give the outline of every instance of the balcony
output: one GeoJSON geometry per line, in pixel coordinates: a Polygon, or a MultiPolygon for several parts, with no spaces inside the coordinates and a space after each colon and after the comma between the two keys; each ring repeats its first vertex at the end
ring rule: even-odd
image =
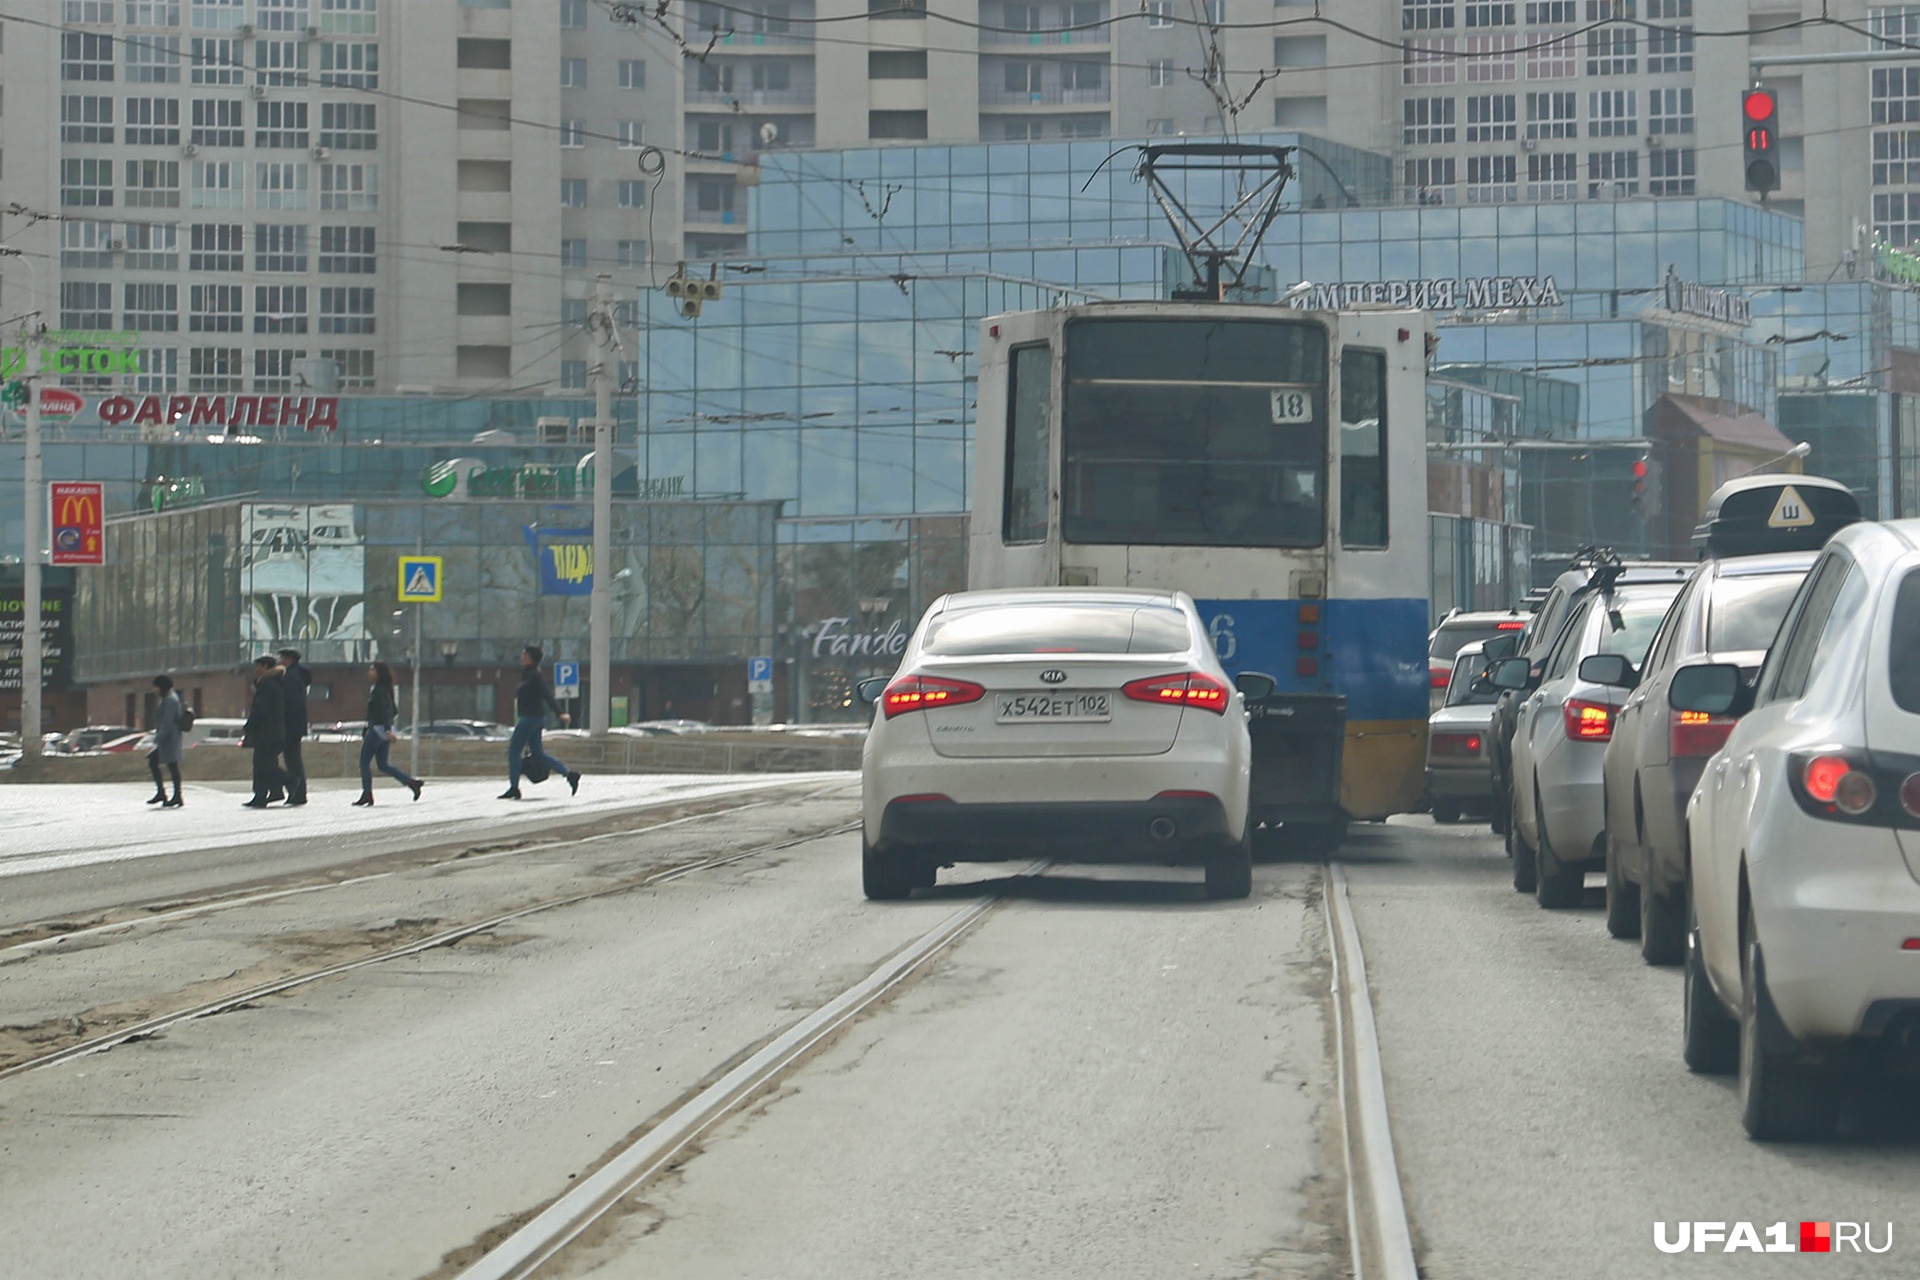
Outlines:
{"type": "Polygon", "coordinates": [[[754,31],[721,29],[717,34],[713,28],[695,27],[687,31],[687,42],[697,50],[706,50],[710,41],[716,51],[737,52],[751,52],[757,49],[773,49],[788,53],[797,47],[809,47],[814,43],[811,30],[793,29],[782,31],[754,31]]]}
{"type": "Polygon", "coordinates": [[[815,92],[811,84],[783,89],[703,89],[690,84],[685,91],[684,102],[690,106],[703,106],[731,110],[737,105],[747,109],[791,109],[812,110],[815,100],[815,92]]]}
{"type": "Polygon", "coordinates": [[[1103,85],[1095,88],[1066,88],[1054,86],[1030,90],[1009,90],[1002,88],[981,88],[980,103],[983,108],[1080,107],[1109,104],[1111,95],[1110,86],[1103,85]]]}
{"type": "Polygon", "coordinates": [[[1010,47],[1069,47],[1074,49],[1105,50],[1111,46],[1111,26],[1103,26],[1098,28],[1079,30],[1004,31],[983,30],[979,34],[980,46],[1010,47]]]}

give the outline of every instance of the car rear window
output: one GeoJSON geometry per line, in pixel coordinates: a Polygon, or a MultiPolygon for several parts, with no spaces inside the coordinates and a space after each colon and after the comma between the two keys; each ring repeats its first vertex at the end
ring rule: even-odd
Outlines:
{"type": "Polygon", "coordinates": [[[1715,583],[1710,603],[1708,621],[1708,650],[1715,651],[1764,650],[1770,647],[1793,597],[1805,576],[1805,570],[1791,573],[1753,577],[1720,577],[1715,583]]]}
{"type": "MultiPolygon", "coordinates": [[[[1452,661],[1463,647],[1473,642],[1487,640],[1503,633],[1503,629],[1495,624],[1478,624],[1451,626],[1443,624],[1436,633],[1430,646],[1430,658],[1435,661],[1452,661]]],[[[1517,632],[1519,627],[1511,628],[1517,632]]]]}
{"type": "Polygon", "coordinates": [[[1492,705],[1498,701],[1500,690],[1480,676],[1488,663],[1483,653],[1456,658],[1454,671],[1447,691],[1445,706],[1492,705]]]}
{"type": "Polygon", "coordinates": [[[1185,614],[1177,610],[1159,607],[1060,605],[1037,604],[964,610],[935,621],[922,645],[929,655],[958,657],[1021,654],[1077,653],[1098,654],[1175,653],[1188,649],[1191,638],[1185,614]]]}
{"type": "Polygon", "coordinates": [[[1601,631],[1595,653],[1624,655],[1638,668],[1644,664],[1648,649],[1663,617],[1683,584],[1677,582],[1670,588],[1640,588],[1617,593],[1602,616],[1601,631]]]}
{"type": "Polygon", "coordinates": [[[1892,693],[1898,706],[1911,713],[1920,714],[1920,569],[1907,572],[1898,590],[1892,626],[1890,657],[1892,693]]]}

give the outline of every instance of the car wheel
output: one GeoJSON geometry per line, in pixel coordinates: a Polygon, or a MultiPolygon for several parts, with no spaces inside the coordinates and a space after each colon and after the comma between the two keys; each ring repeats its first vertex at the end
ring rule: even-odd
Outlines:
{"type": "Polygon", "coordinates": [[[1514,890],[1521,893],[1533,893],[1536,888],[1537,865],[1535,851],[1527,842],[1519,827],[1517,816],[1513,811],[1514,801],[1510,800],[1506,833],[1506,842],[1509,855],[1512,861],[1512,882],[1514,890]]]}
{"type": "Polygon", "coordinates": [[[1494,834],[1505,835],[1508,829],[1509,819],[1509,803],[1497,787],[1490,790],[1488,805],[1489,821],[1494,834]]]}
{"type": "Polygon", "coordinates": [[[1536,900],[1543,909],[1566,909],[1581,906],[1584,892],[1584,872],[1580,867],[1564,868],[1552,852],[1536,782],[1536,900]]]}
{"type": "Polygon", "coordinates": [[[1683,1059],[1690,1071],[1700,1074],[1723,1075],[1738,1071],[1741,1045],[1739,1022],[1727,1013],[1712,990],[1698,943],[1697,928],[1689,933],[1683,983],[1683,1059]]]}
{"type": "Polygon", "coordinates": [[[1212,900],[1243,899],[1250,896],[1252,885],[1252,860],[1251,826],[1240,841],[1225,846],[1205,863],[1205,895],[1212,900]]]}
{"type": "Polygon", "coordinates": [[[1680,964],[1686,957],[1686,890],[1683,886],[1677,893],[1660,893],[1650,872],[1639,889],[1641,950],[1647,964],[1665,966],[1680,964]]]}
{"type": "Polygon", "coordinates": [[[1786,1037],[1765,987],[1764,965],[1749,904],[1742,950],[1743,997],[1739,1027],[1739,1093],[1743,1123],[1750,1137],[1759,1141],[1807,1141],[1831,1137],[1837,1123],[1838,1097],[1829,1072],[1814,1066],[1798,1063],[1769,1043],[1786,1037]]]}
{"type": "Polygon", "coordinates": [[[865,898],[877,901],[896,901],[908,898],[915,883],[915,868],[900,854],[874,848],[862,838],[862,879],[865,898]]]}
{"type": "Polygon", "coordinates": [[[1462,813],[1462,805],[1458,799],[1435,799],[1432,805],[1432,817],[1437,824],[1454,824],[1460,820],[1462,813]]]}
{"type": "Polygon", "coordinates": [[[1606,927],[1610,935],[1617,939],[1633,939],[1640,931],[1640,906],[1638,886],[1626,881],[1620,863],[1619,852],[1610,831],[1605,840],[1606,894],[1606,927]]]}

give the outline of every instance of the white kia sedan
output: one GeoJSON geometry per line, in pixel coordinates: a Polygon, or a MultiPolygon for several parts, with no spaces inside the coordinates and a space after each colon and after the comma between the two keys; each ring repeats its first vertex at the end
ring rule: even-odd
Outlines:
{"type": "MultiPolygon", "coordinates": [[[[878,704],[863,752],[863,885],[869,899],[897,899],[932,883],[942,865],[1043,856],[1073,862],[1201,865],[1209,898],[1245,897],[1250,893],[1249,734],[1243,698],[1223,669],[1189,596],[1145,590],[1044,588],[957,593],[937,600],[921,620],[892,679],[863,682],[861,693],[878,704]]],[[[1251,674],[1239,678],[1251,697],[1271,693],[1271,679],[1251,674]]]]}
{"type": "Polygon", "coordinates": [[[1738,1072],[1744,1126],[1755,1139],[1818,1138],[1832,1133],[1847,1073],[1879,1068],[1909,1076],[1920,1071],[1920,520],[1854,524],[1836,534],[1804,581],[1752,685],[1732,663],[1684,666],[1673,675],[1668,701],[1681,715],[1740,716],[1719,753],[1710,759],[1687,807],[1694,926],[1688,937],[1684,991],[1684,1057],[1695,1072],[1738,1072]]]}

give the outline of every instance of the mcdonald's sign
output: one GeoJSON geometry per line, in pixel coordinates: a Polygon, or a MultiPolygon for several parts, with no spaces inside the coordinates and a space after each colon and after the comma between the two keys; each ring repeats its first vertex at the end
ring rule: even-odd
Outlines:
{"type": "Polygon", "coordinates": [[[49,487],[50,564],[57,566],[103,565],[105,557],[104,514],[104,485],[99,482],[52,482],[49,487]]]}

